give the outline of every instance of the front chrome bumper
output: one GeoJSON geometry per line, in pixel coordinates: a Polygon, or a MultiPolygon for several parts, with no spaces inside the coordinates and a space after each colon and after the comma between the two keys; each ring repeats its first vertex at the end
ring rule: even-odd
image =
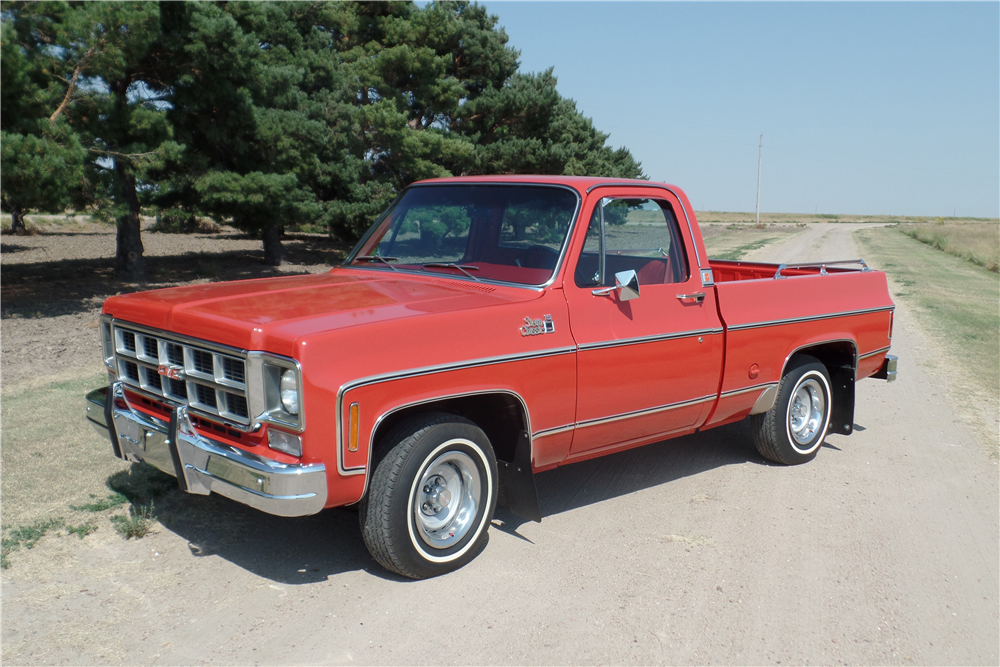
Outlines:
{"type": "Polygon", "coordinates": [[[91,424],[101,433],[110,438],[115,455],[129,461],[141,461],[177,478],[180,487],[189,493],[207,495],[214,492],[265,512],[281,516],[300,516],[314,514],[323,509],[327,496],[326,473],[324,464],[283,464],[202,436],[194,431],[185,407],[176,407],[168,423],[133,409],[127,402],[121,383],[115,383],[109,388],[99,388],[86,395],[86,415],[91,424]]]}

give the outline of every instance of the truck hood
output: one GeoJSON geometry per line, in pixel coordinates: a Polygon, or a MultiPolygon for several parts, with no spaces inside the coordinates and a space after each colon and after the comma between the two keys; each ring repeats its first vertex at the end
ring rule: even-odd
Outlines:
{"type": "Polygon", "coordinates": [[[105,301],[103,312],[116,318],[149,327],[248,350],[264,350],[292,357],[295,341],[311,334],[383,321],[537,299],[540,293],[534,290],[455,280],[444,277],[381,273],[361,270],[333,269],[329,273],[193,285],[114,296],[105,301]]]}

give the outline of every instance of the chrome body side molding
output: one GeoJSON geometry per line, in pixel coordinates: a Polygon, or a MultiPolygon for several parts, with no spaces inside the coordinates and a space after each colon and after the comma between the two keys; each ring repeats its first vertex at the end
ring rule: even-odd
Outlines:
{"type": "Polygon", "coordinates": [[[790,324],[794,324],[829,319],[867,314],[886,311],[893,311],[895,306],[883,306],[879,307],[850,311],[846,311],[794,318],[730,325],[728,331],[738,331],[790,324]]]}
{"type": "Polygon", "coordinates": [[[864,354],[863,354],[858,357],[859,361],[879,354],[884,353],[889,351],[891,346],[887,346],[864,354]]]}
{"type": "MultiPolygon", "coordinates": [[[[511,362],[575,353],[576,349],[573,345],[534,352],[499,356],[423,367],[379,374],[361,378],[345,383],[338,389],[336,403],[336,449],[338,473],[345,476],[364,474],[371,464],[372,448],[369,447],[367,466],[347,468],[344,464],[343,455],[343,428],[342,419],[344,394],[350,390],[384,382],[452,371],[511,362]]],[[[433,397],[421,402],[431,402],[456,397],[454,396],[433,397]]],[[[516,396],[528,414],[526,406],[522,398],[507,389],[501,391],[516,396]]]]}
{"type": "Polygon", "coordinates": [[[724,330],[721,328],[704,329],[650,336],[639,337],[626,339],[620,339],[587,343],[578,346],[579,351],[584,351],[656,342],[700,336],[721,334],[724,330]]]}

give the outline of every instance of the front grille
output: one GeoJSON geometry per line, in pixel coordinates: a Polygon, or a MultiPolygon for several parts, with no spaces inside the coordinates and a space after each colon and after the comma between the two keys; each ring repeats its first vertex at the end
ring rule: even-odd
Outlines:
{"type": "Polygon", "coordinates": [[[197,349],[192,349],[193,365],[196,370],[205,374],[214,376],[213,354],[197,349]]]}
{"type": "Polygon", "coordinates": [[[223,357],[223,373],[225,378],[232,381],[240,383],[245,383],[245,371],[244,364],[227,357],[223,357]]]}
{"type": "Polygon", "coordinates": [[[182,337],[115,322],[113,326],[113,337],[119,378],[124,382],[149,394],[187,405],[193,410],[243,425],[250,425],[246,376],[246,359],[243,352],[230,348],[208,344],[182,337]],[[166,377],[163,373],[178,374],[179,378],[166,377]]]}

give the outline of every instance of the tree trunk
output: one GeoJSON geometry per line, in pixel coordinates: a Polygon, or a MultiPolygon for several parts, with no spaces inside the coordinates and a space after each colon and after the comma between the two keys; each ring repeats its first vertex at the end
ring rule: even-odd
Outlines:
{"type": "Polygon", "coordinates": [[[144,250],[141,239],[140,222],[140,208],[136,192],[135,177],[129,168],[120,160],[115,160],[115,171],[128,211],[119,217],[117,223],[117,243],[115,273],[116,278],[123,281],[140,283],[145,281],[144,250]]]}
{"type": "Polygon", "coordinates": [[[12,205],[12,224],[11,231],[14,233],[26,233],[26,228],[24,218],[23,210],[21,206],[16,203],[12,205]]]}
{"type": "Polygon", "coordinates": [[[279,225],[269,225],[263,228],[262,236],[264,248],[264,263],[270,266],[280,266],[283,262],[283,248],[281,238],[283,231],[283,227],[279,225]]]}

